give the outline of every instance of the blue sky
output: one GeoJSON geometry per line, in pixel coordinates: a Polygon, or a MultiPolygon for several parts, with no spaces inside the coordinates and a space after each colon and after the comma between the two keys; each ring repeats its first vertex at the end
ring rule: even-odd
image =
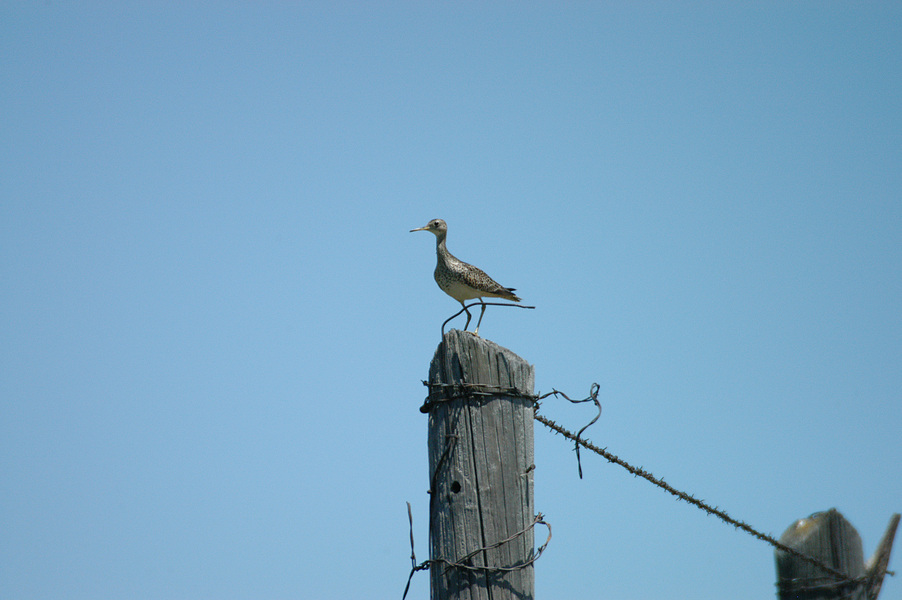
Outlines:
{"type": "MultiPolygon", "coordinates": [[[[439,216],[449,222],[448,248],[520,294],[535,311],[489,309],[479,332],[536,365],[536,389],[582,396],[598,381],[605,413],[587,435],[595,443],[777,537],[796,519],[835,506],[857,527],[869,557],[893,512],[902,511],[902,13],[898,3],[493,3],[4,3],[0,8],[0,521],[0,598],[399,599],[410,567],[406,501],[413,503],[418,560],[428,557],[426,419],[418,410],[441,322],[459,307],[435,286],[433,236],[407,231],[439,216]]],[[[759,599],[774,595],[773,550],[595,457],[584,455],[581,481],[570,445],[536,424],[536,506],[553,526],[554,538],[535,570],[538,597],[677,597],[759,599]]],[[[573,429],[592,418],[588,409],[548,400],[543,413],[573,429]]],[[[417,575],[411,597],[428,597],[428,574],[417,575]]],[[[881,598],[902,598],[899,578],[887,580],[881,598]]]]}

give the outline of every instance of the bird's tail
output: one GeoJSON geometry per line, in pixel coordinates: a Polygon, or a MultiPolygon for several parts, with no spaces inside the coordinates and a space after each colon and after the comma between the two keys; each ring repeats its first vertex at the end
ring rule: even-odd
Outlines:
{"type": "Polygon", "coordinates": [[[507,291],[507,295],[501,296],[505,299],[511,300],[516,302],[520,302],[522,300],[515,293],[514,295],[515,288],[503,288],[507,291]]]}

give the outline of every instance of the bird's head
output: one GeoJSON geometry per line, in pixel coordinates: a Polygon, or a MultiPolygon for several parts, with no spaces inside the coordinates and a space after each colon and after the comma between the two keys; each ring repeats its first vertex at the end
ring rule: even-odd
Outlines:
{"type": "Polygon", "coordinates": [[[441,219],[433,219],[424,227],[413,229],[409,232],[422,231],[427,231],[431,232],[437,236],[444,235],[447,231],[447,226],[445,222],[441,219]]]}

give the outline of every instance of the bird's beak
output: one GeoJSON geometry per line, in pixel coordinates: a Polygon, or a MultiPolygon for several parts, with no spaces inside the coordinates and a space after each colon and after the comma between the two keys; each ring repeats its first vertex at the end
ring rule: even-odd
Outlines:
{"type": "Polygon", "coordinates": [[[418,228],[410,230],[410,232],[412,232],[426,230],[429,228],[427,227],[420,227],[422,228],[418,228]]]}

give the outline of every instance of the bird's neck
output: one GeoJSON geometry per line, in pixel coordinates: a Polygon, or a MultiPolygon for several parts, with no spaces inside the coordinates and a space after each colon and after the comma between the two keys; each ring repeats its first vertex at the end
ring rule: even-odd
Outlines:
{"type": "Polygon", "coordinates": [[[444,255],[446,256],[450,254],[446,247],[445,239],[445,235],[443,234],[437,236],[436,240],[437,242],[436,248],[437,254],[441,256],[444,255]]]}

